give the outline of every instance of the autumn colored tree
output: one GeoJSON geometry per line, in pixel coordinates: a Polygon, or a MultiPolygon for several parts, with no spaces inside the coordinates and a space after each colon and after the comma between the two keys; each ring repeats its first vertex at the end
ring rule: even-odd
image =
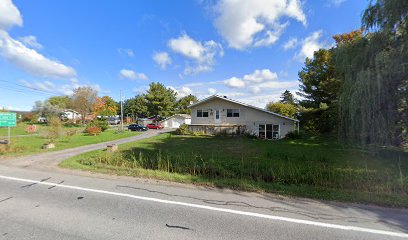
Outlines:
{"type": "Polygon", "coordinates": [[[97,91],[90,87],[77,87],[79,88],[75,89],[73,94],[71,98],[72,102],[73,109],[80,113],[81,115],[83,125],[85,123],[85,119],[87,115],[94,112],[94,108],[97,97],[97,91]]]}
{"type": "Polygon", "coordinates": [[[101,116],[113,116],[117,114],[118,108],[116,103],[111,97],[107,96],[104,96],[100,98],[96,98],[94,109],[95,114],[101,116]]]}

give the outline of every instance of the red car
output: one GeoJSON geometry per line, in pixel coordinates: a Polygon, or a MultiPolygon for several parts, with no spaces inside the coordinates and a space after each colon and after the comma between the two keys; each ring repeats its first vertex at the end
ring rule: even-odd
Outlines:
{"type": "Polygon", "coordinates": [[[153,123],[145,125],[150,129],[163,129],[164,127],[162,125],[158,125],[153,123]]]}

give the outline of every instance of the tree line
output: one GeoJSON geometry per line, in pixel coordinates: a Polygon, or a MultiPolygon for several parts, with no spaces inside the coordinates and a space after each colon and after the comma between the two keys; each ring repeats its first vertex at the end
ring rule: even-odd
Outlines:
{"type": "Polygon", "coordinates": [[[267,104],[266,109],[292,117],[298,117],[302,125],[302,130],[325,134],[329,133],[338,135],[339,139],[350,143],[400,146],[408,143],[408,1],[390,0],[371,1],[363,15],[361,29],[348,33],[333,36],[336,45],[329,49],[321,49],[315,52],[312,59],[307,58],[303,67],[299,74],[300,85],[297,94],[301,99],[297,101],[289,91],[284,92],[280,102],[267,104]]]}
{"type": "MultiPolygon", "coordinates": [[[[137,95],[133,98],[127,99],[123,102],[123,113],[125,117],[129,117],[134,121],[140,118],[154,116],[158,119],[162,119],[177,113],[181,113],[190,114],[191,110],[186,107],[198,101],[197,97],[191,94],[180,98],[178,98],[177,94],[173,89],[165,87],[162,83],[153,83],[149,84],[149,88],[145,93],[137,95]]],[[[68,96],[54,96],[49,98],[44,101],[36,101],[33,110],[38,116],[44,117],[57,116],[61,117],[61,113],[66,109],[71,109],[76,111],[81,114],[82,122],[85,123],[87,116],[91,115],[98,116],[111,116],[120,115],[120,102],[116,102],[109,96],[98,97],[98,92],[90,87],[79,87],[74,90],[72,95],[68,96]]]]}

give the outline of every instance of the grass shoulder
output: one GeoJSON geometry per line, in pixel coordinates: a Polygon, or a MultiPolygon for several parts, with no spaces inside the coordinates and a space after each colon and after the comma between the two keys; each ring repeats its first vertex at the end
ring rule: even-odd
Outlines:
{"type": "MultiPolygon", "coordinates": [[[[39,135],[30,135],[22,137],[11,137],[11,144],[8,150],[0,151],[0,157],[11,156],[18,156],[34,154],[60,150],[82,146],[92,144],[110,141],[133,136],[139,135],[141,133],[126,131],[122,132],[110,130],[103,132],[96,136],[90,136],[89,134],[83,133],[83,128],[74,128],[78,131],[74,135],[61,137],[55,140],[55,148],[49,149],[43,149],[42,146],[47,143],[47,139],[39,135]]],[[[2,148],[6,148],[7,146],[3,144],[2,148]]],[[[68,130],[73,130],[73,128],[68,128],[68,130]]]]}
{"type": "Polygon", "coordinates": [[[321,137],[312,137],[300,140],[264,141],[242,137],[177,136],[171,133],[167,133],[147,139],[121,145],[117,153],[108,153],[102,150],[91,152],[76,156],[61,163],[60,167],[79,169],[96,172],[158,179],[250,191],[264,191],[282,194],[328,200],[377,204],[386,206],[403,207],[408,207],[408,161],[406,153],[399,151],[371,150],[346,147],[338,144],[332,139],[321,137]]]}

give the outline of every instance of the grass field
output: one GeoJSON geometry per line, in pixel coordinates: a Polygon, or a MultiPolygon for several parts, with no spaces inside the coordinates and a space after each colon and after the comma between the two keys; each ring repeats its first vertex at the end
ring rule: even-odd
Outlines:
{"type": "MultiPolygon", "coordinates": [[[[141,133],[127,131],[123,132],[118,132],[114,130],[110,130],[103,132],[99,135],[95,136],[90,136],[82,132],[83,128],[81,127],[64,127],[63,131],[77,131],[73,136],[64,136],[56,140],[54,149],[42,149],[42,146],[48,141],[39,134],[28,134],[28,136],[20,137],[12,137],[10,147],[3,144],[0,145],[0,156],[13,156],[26,155],[43,152],[60,150],[70,148],[91,144],[109,141],[137,135],[141,133]]],[[[12,130],[12,136],[19,135],[26,135],[25,130],[26,124],[20,124],[12,130]]],[[[40,132],[48,127],[45,125],[39,125],[39,132],[40,132]]],[[[5,136],[3,128],[0,132],[0,136],[5,136]]]]}
{"type": "Polygon", "coordinates": [[[179,136],[169,133],[132,143],[121,145],[118,153],[110,154],[105,151],[96,151],[77,156],[62,163],[62,167],[75,168],[107,173],[155,178],[173,181],[192,183],[254,191],[263,191],[321,199],[371,203],[390,206],[408,207],[408,157],[406,152],[380,149],[361,149],[344,147],[327,138],[310,138],[299,140],[284,140],[279,142],[263,141],[241,137],[223,137],[179,136]]]}

